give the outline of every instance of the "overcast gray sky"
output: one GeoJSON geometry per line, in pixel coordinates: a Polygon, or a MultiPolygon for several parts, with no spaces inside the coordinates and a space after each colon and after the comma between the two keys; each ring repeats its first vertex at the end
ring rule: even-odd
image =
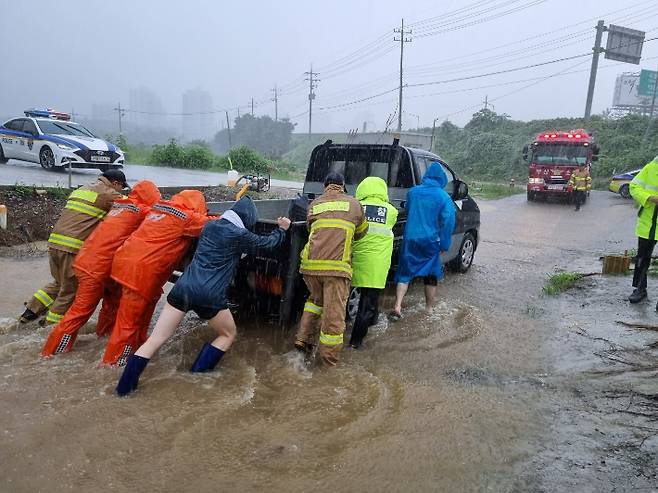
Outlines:
{"type": "MultiPolygon", "coordinates": [[[[403,17],[413,27],[412,42],[405,45],[405,83],[412,84],[441,81],[518,67],[592,51],[596,19],[647,31],[647,39],[658,36],[658,1],[581,0],[573,3],[555,0],[455,0],[438,2],[426,0],[399,0],[314,2],[297,0],[223,2],[195,0],[181,2],[161,1],[90,0],[3,2],[0,24],[0,42],[3,47],[0,83],[0,116],[18,116],[26,107],[44,105],[89,114],[92,103],[128,103],[129,88],[147,86],[162,98],[166,112],[180,112],[182,92],[198,86],[211,92],[216,110],[247,105],[251,97],[265,102],[256,106],[255,115],[275,113],[269,90],[277,83],[282,89],[278,114],[294,117],[299,132],[307,130],[308,87],[303,74],[312,63],[320,73],[314,110],[314,131],[340,131],[363,126],[382,128],[388,116],[396,110],[397,93],[393,92],[361,102],[354,102],[396,88],[400,45],[393,42],[393,31],[403,17]]],[[[590,56],[495,76],[409,88],[405,90],[404,126],[430,125],[435,117],[464,124],[487,94],[497,110],[518,119],[583,115],[590,56]],[[577,72],[542,80],[534,79],[564,72],[577,72]]],[[[593,110],[597,113],[610,106],[617,73],[658,67],[658,40],[645,43],[640,67],[601,59],[593,110]]]]}

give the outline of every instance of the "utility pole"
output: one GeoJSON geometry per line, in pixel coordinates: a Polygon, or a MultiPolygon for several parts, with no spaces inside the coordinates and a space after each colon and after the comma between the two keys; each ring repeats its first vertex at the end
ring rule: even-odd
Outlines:
{"type": "Polygon", "coordinates": [[[409,37],[409,38],[404,37],[408,34],[412,34],[412,30],[405,31],[404,26],[404,19],[402,19],[400,29],[394,29],[394,33],[399,33],[399,38],[394,37],[394,41],[400,41],[400,56],[399,79],[399,91],[398,114],[398,124],[397,131],[401,133],[402,127],[403,83],[403,62],[404,44],[413,40],[409,37]]]}
{"type": "Polygon", "coordinates": [[[122,135],[122,119],[125,115],[125,110],[121,108],[120,101],[115,109],[113,110],[118,112],[119,135],[122,135]]]}
{"type": "Polygon", "coordinates": [[[309,71],[304,74],[308,76],[305,80],[309,80],[309,93],[308,97],[309,101],[309,122],[308,131],[309,139],[311,138],[312,128],[312,105],[315,98],[315,94],[313,91],[317,86],[317,82],[321,81],[316,77],[319,75],[317,72],[313,72],[312,63],[309,71]]]}
{"type": "Polygon", "coordinates": [[[484,105],[484,109],[487,110],[488,108],[488,95],[485,95],[484,105]]]}
{"type": "Polygon", "coordinates": [[[229,150],[232,148],[231,135],[230,125],[228,111],[225,111],[226,115],[227,128],[228,136],[228,140],[229,150]]]}
{"type": "Polygon", "coordinates": [[[276,84],[275,84],[274,88],[272,91],[274,92],[274,96],[272,100],[275,104],[275,122],[278,121],[278,92],[276,84]]]}
{"type": "Polygon", "coordinates": [[[599,57],[600,53],[604,51],[601,47],[602,35],[607,29],[604,25],[604,20],[599,20],[596,26],[596,31],[595,44],[593,48],[593,54],[590,75],[587,97],[584,117],[586,125],[588,123],[590,118],[597,71],[599,57]]]}
{"type": "Polygon", "coordinates": [[[252,96],[251,101],[251,115],[253,118],[254,114],[254,100],[252,96]]]}
{"type": "Polygon", "coordinates": [[[237,110],[237,116],[239,120],[240,117],[240,108],[238,105],[237,110]]]}

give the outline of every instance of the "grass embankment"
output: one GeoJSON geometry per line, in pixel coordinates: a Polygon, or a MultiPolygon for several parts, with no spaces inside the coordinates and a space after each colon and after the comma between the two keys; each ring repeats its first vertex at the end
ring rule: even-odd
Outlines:
{"type": "Polygon", "coordinates": [[[569,272],[560,272],[560,273],[549,275],[543,288],[542,289],[543,293],[550,296],[555,296],[573,287],[578,281],[584,277],[583,273],[569,272]]]}
{"type": "Polygon", "coordinates": [[[474,197],[486,200],[493,200],[508,197],[513,195],[525,193],[525,188],[521,186],[517,186],[511,187],[507,184],[485,182],[473,181],[467,181],[469,188],[469,194],[474,197]]]}

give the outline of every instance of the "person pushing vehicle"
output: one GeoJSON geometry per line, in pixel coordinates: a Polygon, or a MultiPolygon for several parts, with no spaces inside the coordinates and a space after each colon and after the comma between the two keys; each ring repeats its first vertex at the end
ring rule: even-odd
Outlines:
{"type": "Polygon", "coordinates": [[[63,211],[48,239],[49,264],[53,281],[34,293],[33,297],[26,303],[26,308],[19,321],[25,323],[35,320],[47,311],[45,324],[59,323],[73,302],[77,287],[77,281],[73,267],[74,260],[85,241],[104,218],[115,200],[121,197],[120,191],[128,187],[125,176],[122,171],[113,169],[105,172],[94,182],[73,191],[69,196],[63,211]]]}
{"type": "Polygon", "coordinates": [[[147,330],[156,305],[162,293],[162,288],[186,253],[193,239],[199,237],[204,226],[211,218],[207,216],[206,202],[202,192],[195,190],[184,190],[167,201],[160,201],[156,203],[139,227],[125,242],[115,255],[112,263],[111,278],[123,287],[115,324],[103,358],[103,364],[124,366],[128,357],[146,340],[147,330]]]}
{"type": "Polygon", "coordinates": [[[309,204],[307,220],[309,239],[301,254],[301,272],[310,293],[305,305],[294,345],[300,351],[310,353],[315,345],[318,322],[320,326],[318,353],[323,365],[329,367],[337,365],[342,346],[345,327],[345,313],[352,275],[352,242],[366,236],[368,226],[361,204],[355,199],[345,193],[344,177],[341,173],[331,172],[326,176],[324,194],[309,204]]]}
{"type": "Polygon", "coordinates": [[[70,351],[81,327],[89,320],[100,300],[104,299],[96,328],[96,334],[100,337],[111,332],[115,322],[121,291],[120,285],[110,279],[113,258],[117,250],[124,242],[139,226],[154,204],[160,200],[160,192],[154,183],[145,180],[137,183],[126,198],[116,200],[103,222],[99,225],[85,242],[72,265],[78,281],[78,287],[74,301],[61,322],[51,332],[42,351],[44,357],[70,351]]]}
{"type": "Polygon", "coordinates": [[[389,202],[387,185],[383,179],[378,177],[367,177],[357,187],[355,196],[362,204],[368,226],[368,233],[359,240],[354,242],[352,262],[353,266],[352,287],[361,289],[358,310],[353,326],[349,345],[354,348],[360,348],[367,333],[369,327],[377,322],[379,297],[380,293],[385,287],[387,277],[390,268],[394,237],[393,228],[397,221],[398,213],[397,209],[389,202]]]}
{"type": "Polygon", "coordinates": [[[167,302],[151,335],[128,361],[116,389],[118,396],[127,395],[136,389],[141,374],[152,357],[172,335],[188,311],[195,311],[200,318],[205,319],[218,335],[211,343],[205,343],[191,368],[190,372],[204,372],[213,370],[233,343],[236,335],[236,326],[228,305],[227,292],[242,254],[255,254],[263,250],[271,250],[280,246],[290,225],[289,218],[278,217],[277,222],[279,227],[268,235],[259,235],[252,233],[257,220],[257,210],[250,197],[243,197],[229,210],[223,213],[220,220],[209,222],[204,228],[192,261],[167,297],[167,302]]]}

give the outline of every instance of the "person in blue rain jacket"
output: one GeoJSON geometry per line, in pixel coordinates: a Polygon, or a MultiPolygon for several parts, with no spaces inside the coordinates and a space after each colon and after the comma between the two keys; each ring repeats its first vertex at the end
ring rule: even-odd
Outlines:
{"type": "Polygon", "coordinates": [[[433,162],[426,172],[420,185],[414,187],[408,192],[405,206],[407,218],[396,276],[396,299],[394,308],[390,315],[393,320],[401,318],[402,301],[413,278],[423,278],[425,286],[426,309],[430,310],[433,305],[436,294],[438,280],[443,278],[441,255],[449,250],[455,223],[455,207],[453,199],[443,190],[447,183],[447,177],[439,162],[433,162]]]}
{"type": "Polygon", "coordinates": [[[209,325],[219,334],[216,339],[204,345],[190,370],[195,373],[213,370],[234,341],[236,334],[236,326],[228,306],[227,292],[242,254],[255,253],[262,249],[272,250],[280,246],[290,225],[289,218],[277,218],[279,227],[269,235],[256,235],[252,231],[257,221],[257,210],[250,197],[243,197],[229,210],[222,214],[221,219],[208,222],[204,228],[192,261],[167,297],[167,301],[150,337],[129,359],[116,389],[120,396],[126,395],[137,388],[139,377],[151,358],[172,335],[188,311],[195,311],[200,318],[209,320],[209,325]]]}

